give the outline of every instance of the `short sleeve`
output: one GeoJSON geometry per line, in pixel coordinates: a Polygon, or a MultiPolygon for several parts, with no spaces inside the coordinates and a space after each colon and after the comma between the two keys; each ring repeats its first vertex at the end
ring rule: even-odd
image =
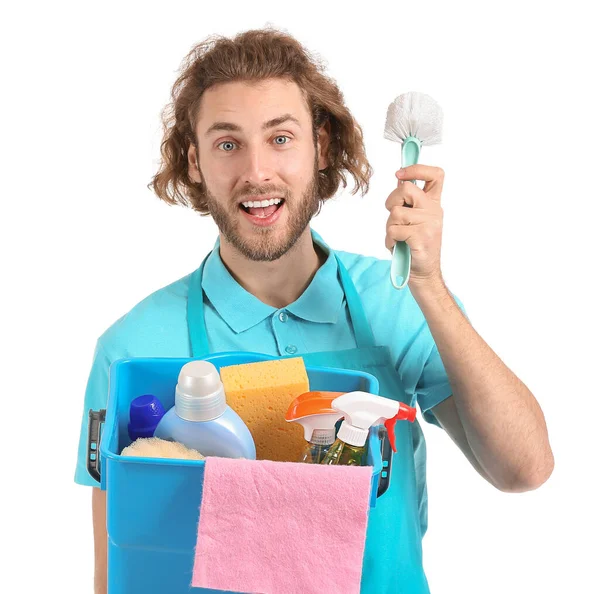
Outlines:
{"type": "Polygon", "coordinates": [[[93,479],[87,469],[87,449],[88,429],[89,409],[97,410],[106,409],[108,398],[108,377],[111,360],[98,340],[95,350],[93,361],[86,388],[83,406],[81,426],[75,478],[76,483],[88,486],[99,487],[100,483],[93,479]]]}
{"type": "MultiPolygon", "coordinates": [[[[443,362],[436,345],[434,343],[430,354],[424,366],[423,370],[416,387],[417,399],[420,408],[424,419],[429,423],[441,427],[431,410],[438,404],[452,395],[452,391],[443,362]]],[[[454,295],[453,296],[456,302],[465,316],[466,314],[463,303],[454,295]]]]}

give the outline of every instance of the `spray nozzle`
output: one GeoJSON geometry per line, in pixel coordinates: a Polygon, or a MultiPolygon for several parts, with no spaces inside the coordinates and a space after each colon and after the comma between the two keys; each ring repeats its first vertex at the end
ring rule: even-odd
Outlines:
{"type": "Polygon", "coordinates": [[[323,442],[332,443],[335,439],[335,425],[339,419],[343,416],[340,412],[331,407],[332,400],[344,393],[340,392],[321,391],[312,391],[303,394],[292,401],[289,407],[285,418],[287,422],[295,422],[303,426],[305,441],[312,441],[317,434],[323,442]]]}
{"type": "Polygon", "coordinates": [[[385,420],[384,425],[386,429],[391,446],[394,452],[396,452],[395,439],[395,425],[398,420],[407,420],[410,422],[414,422],[416,415],[416,409],[401,402],[398,402],[399,410],[396,416],[389,419],[385,420]]]}
{"type": "Polygon", "coordinates": [[[405,420],[414,421],[416,416],[416,409],[398,401],[361,391],[347,393],[335,399],[331,407],[343,413],[344,417],[338,436],[341,440],[355,446],[363,446],[366,442],[370,427],[383,423],[385,424],[392,447],[396,452],[395,443],[394,427],[397,420],[405,420]]]}

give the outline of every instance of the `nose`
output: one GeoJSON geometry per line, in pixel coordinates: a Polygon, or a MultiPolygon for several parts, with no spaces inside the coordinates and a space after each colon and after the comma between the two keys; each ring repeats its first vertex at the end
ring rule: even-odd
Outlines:
{"type": "Polygon", "coordinates": [[[259,185],[273,180],[273,169],[268,150],[268,148],[261,144],[252,144],[247,146],[241,181],[246,185],[259,185]]]}

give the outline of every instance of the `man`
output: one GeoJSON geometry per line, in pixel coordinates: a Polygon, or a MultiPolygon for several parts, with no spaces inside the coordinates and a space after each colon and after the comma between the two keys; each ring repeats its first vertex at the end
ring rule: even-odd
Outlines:
{"type": "MultiPolygon", "coordinates": [[[[308,225],[324,201],[334,195],[349,173],[364,194],[372,171],[365,156],[361,130],[350,114],[335,83],[327,78],[298,42],[283,33],[265,30],[244,32],[233,39],[212,39],[192,49],[174,86],[172,110],[166,114],[161,168],[151,184],[160,198],[172,204],[184,204],[213,217],[220,231],[215,247],[196,272],[150,295],[111,327],[99,338],[86,394],[76,481],[92,486],[97,592],[106,590],[106,552],[105,495],[86,471],[87,410],[106,407],[108,366],[117,358],[139,356],[195,357],[212,352],[236,350],[258,351],[279,356],[303,356],[308,361],[336,363],[330,366],[365,369],[379,377],[382,395],[419,405],[426,420],[443,428],[484,478],[503,492],[520,492],[540,487],[553,471],[553,457],[542,412],[530,391],[503,363],[475,331],[444,284],[440,266],[443,170],[421,164],[396,172],[397,184],[385,203],[389,214],[384,242],[390,250],[396,241],[407,241],[412,254],[409,290],[396,291],[389,280],[389,261],[332,250],[308,225]],[[424,189],[404,180],[424,180],[424,189]],[[205,332],[192,318],[204,320],[205,332]]],[[[419,424],[400,423],[404,446],[395,455],[391,486],[370,515],[363,571],[362,592],[429,592],[422,566],[421,539],[427,527],[424,439],[419,424]]]]}

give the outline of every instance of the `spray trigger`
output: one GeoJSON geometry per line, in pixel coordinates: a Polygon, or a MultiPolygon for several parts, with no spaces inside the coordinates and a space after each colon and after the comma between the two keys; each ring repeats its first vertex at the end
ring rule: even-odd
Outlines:
{"type": "Polygon", "coordinates": [[[392,450],[396,453],[397,452],[395,442],[395,425],[398,420],[407,420],[413,423],[416,417],[416,408],[411,407],[399,401],[399,410],[396,416],[389,419],[385,420],[384,425],[386,429],[392,450]]]}

